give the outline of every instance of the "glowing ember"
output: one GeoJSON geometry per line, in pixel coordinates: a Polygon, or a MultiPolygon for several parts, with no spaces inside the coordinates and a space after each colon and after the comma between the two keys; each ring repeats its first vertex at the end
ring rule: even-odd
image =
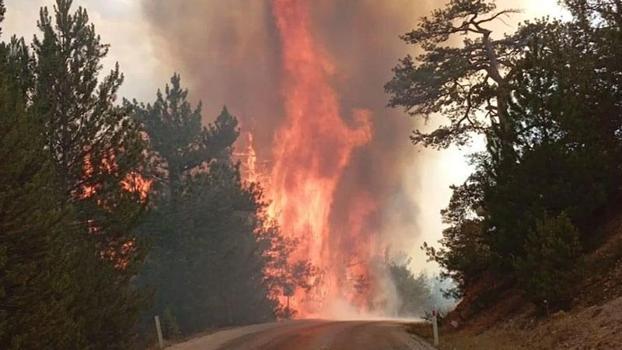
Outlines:
{"type": "Polygon", "coordinates": [[[362,309],[366,303],[370,282],[369,264],[372,254],[372,242],[363,233],[362,220],[374,207],[373,202],[363,194],[357,204],[351,211],[349,232],[335,232],[330,226],[330,216],[336,188],[354,150],[370,141],[372,136],[369,112],[364,110],[353,111],[352,117],[354,126],[349,126],[340,115],[338,96],[329,83],[334,73],[331,62],[310,31],[309,2],[301,0],[273,0],[273,10],[281,40],[284,77],[282,89],[285,100],[286,123],[275,135],[271,184],[268,189],[271,201],[270,213],[276,217],[284,234],[300,240],[300,246],[292,258],[308,260],[321,269],[323,275],[320,286],[309,295],[299,290],[291,300],[291,305],[303,317],[323,314],[331,301],[342,300],[362,309]]]}
{"type": "Polygon", "coordinates": [[[246,152],[242,153],[234,154],[238,157],[243,160],[243,164],[244,174],[245,180],[250,183],[254,183],[259,182],[259,176],[257,166],[257,157],[256,152],[254,146],[254,141],[252,132],[246,132],[246,152]]]}
{"type": "Polygon", "coordinates": [[[131,193],[135,193],[139,195],[141,201],[145,202],[148,198],[153,182],[153,180],[144,178],[140,173],[136,172],[131,172],[121,181],[121,185],[124,190],[131,193]]]}
{"type": "MultiPolygon", "coordinates": [[[[84,177],[83,179],[84,183],[76,194],[77,198],[82,200],[91,198],[96,195],[101,188],[101,184],[95,185],[90,182],[95,175],[97,170],[100,174],[109,174],[114,175],[118,170],[118,165],[116,161],[114,152],[110,151],[101,160],[98,164],[93,164],[93,160],[91,154],[87,153],[83,160],[82,168],[84,177]]],[[[115,268],[121,270],[125,270],[129,265],[137,247],[134,239],[126,241],[110,241],[104,246],[100,252],[100,257],[113,263],[115,268]]],[[[119,183],[120,188],[129,193],[137,194],[142,203],[146,203],[154,180],[146,178],[137,171],[130,171],[119,183]]],[[[88,232],[93,235],[101,235],[102,229],[98,222],[94,219],[87,219],[86,224],[88,232]]],[[[98,199],[96,204],[106,210],[110,210],[110,207],[104,200],[98,199]]]]}
{"type": "MultiPolygon", "coordinates": [[[[119,182],[122,189],[128,192],[138,194],[142,202],[146,202],[148,197],[154,180],[145,178],[140,173],[133,171],[124,176],[126,177],[119,182]]],[[[95,175],[95,168],[92,163],[91,156],[88,152],[84,157],[82,169],[83,168],[85,184],[82,185],[78,197],[84,199],[93,197],[98,191],[97,186],[88,184],[90,179],[95,175]]],[[[109,152],[108,156],[103,158],[98,168],[102,173],[113,174],[116,172],[118,167],[116,163],[114,153],[109,152]]]]}

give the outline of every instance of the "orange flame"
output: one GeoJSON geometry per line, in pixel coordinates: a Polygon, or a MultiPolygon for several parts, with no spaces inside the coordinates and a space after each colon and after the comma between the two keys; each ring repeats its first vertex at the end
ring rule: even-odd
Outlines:
{"type": "Polygon", "coordinates": [[[247,136],[247,146],[245,163],[246,175],[246,180],[252,183],[258,182],[258,177],[259,177],[256,163],[257,161],[257,157],[256,152],[254,148],[254,141],[252,133],[248,131],[247,136]]]}
{"type": "MultiPolygon", "coordinates": [[[[80,200],[84,200],[95,197],[101,188],[101,185],[92,184],[91,181],[96,172],[113,175],[118,171],[118,165],[116,161],[114,152],[109,151],[98,164],[94,164],[91,154],[87,153],[83,159],[82,169],[84,178],[83,179],[84,183],[74,195],[80,200]]],[[[107,245],[102,247],[100,253],[100,257],[105,260],[112,262],[115,268],[119,270],[124,270],[128,267],[137,248],[135,239],[131,239],[123,242],[113,241],[107,242],[107,245]]],[[[136,171],[130,171],[119,183],[120,188],[129,193],[137,194],[141,203],[146,203],[153,183],[152,179],[145,178],[143,175],[136,171]]],[[[102,233],[101,225],[94,219],[87,219],[86,224],[88,232],[93,235],[98,235],[102,233]]],[[[110,210],[110,205],[103,200],[97,198],[97,205],[106,210],[110,210]]]]}
{"type": "Polygon", "coordinates": [[[369,278],[368,265],[370,254],[370,243],[361,237],[361,220],[373,207],[373,202],[364,196],[360,200],[360,205],[352,211],[353,227],[349,234],[339,234],[330,227],[331,210],[337,186],[354,150],[370,141],[372,136],[369,110],[353,110],[353,128],[345,122],[340,112],[339,98],[329,82],[335,71],[328,56],[316,41],[310,30],[309,2],[304,0],[273,0],[273,10],[282,45],[282,56],[285,76],[282,85],[285,102],[286,122],[276,134],[274,144],[273,164],[269,192],[272,203],[269,211],[278,221],[284,234],[299,241],[300,245],[292,258],[309,260],[323,272],[321,283],[311,295],[305,295],[303,291],[297,291],[291,301],[291,306],[297,310],[302,317],[321,315],[331,298],[340,298],[356,303],[354,289],[356,282],[354,277],[369,278]],[[346,250],[338,245],[351,245],[346,250]]]}
{"type": "MultiPolygon", "coordinates": [[[[141,201],[146,203],[154,180],[143,177],[138,171],[131,171],[119,182],[122,189],[130,193],[138,194],[141,201]]],[[[98,167],[100,172],[110,174],[114,174],[118,169],[116,162],[114,153],[110,150],[105,158],[104,157],[98,167]]],[[[82,167],[84,175],[84,179],[87,183],[90,178],[94,176],[96,168],[92,161],[90,153],[87,153],[84,158],[82,167]]],[[[83,184],[78,195],[79,198],[84,199],[93,197],[97,192],[98,190],[96,186],[88,184],[83,184]]]]}
{"type": "Polygon", "coordinates": [[[151,188],[153,181],[152,179],[147,179],[137,172],[132,171],[121,181],[121,185],[124,190],[131,193],[135,193],[139,195],[141,201],[143,202],[147,201],[151,188]]]}

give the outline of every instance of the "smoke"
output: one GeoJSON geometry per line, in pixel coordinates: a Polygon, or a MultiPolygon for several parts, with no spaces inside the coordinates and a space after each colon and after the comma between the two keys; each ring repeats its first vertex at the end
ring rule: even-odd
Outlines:
{"type": "Polygon", "coordinates": [[[356,0],[336,1],[325,0],[314,2],[315,32],[332,56],[337,75],[333,85],[340,95],[344,116],[351,107],[369,110],[372,120],[374,137],[369,143],[356,151],[339,184],[331,218],[333,226],[340,231],[350,231],[352,208],[364,197],[372,199],[376,205],[375,210],[365,216],[364,228],[378,236],[374,243],[389,246],[395,249],[411,245],[417,234],[417,220],[418,207],[412,190],[417,181],[416,174],[411,172],[405,179],[405,168],[417,163],[419,156],[407,139],[414,125],[402,112],[385,108],[387,99],[383,89],[384,83],[391,78],[391,68],[395,65],[397,58],[404,56],[409,48],[397,37],[414,27],[418,18],[427,13],[434,5],[432,1],[395,0],[391,1],[356,0]]]}
{"type": "Polygon", "coordinates": [[[225,103],[241,121],[244,130],[252,130],[260,160],[269,154],[274,131],[283,120],[283,102],[280,92],[281,62],[279,36],[274,23],[270,1],[226,0],[191,0],[185,1],[143,0],[143,10],[152,32],[151,36],[159,50],[160,59],[168,66],[176,67],[182,75],[183,84],[189,86],[193,97],[204,102],[204,117],[211,121],[225,103]]]}
{"type": "MultiPolygon", "coordinates": [[[[290,82],[306,69],[294,66],[287,70],[287,46],[295,45],[290,51],[305,47],[304,38],[295,33],[284,36],[272,1],[227,0],[192,0],[185,1],[145,0],[142,5],[161,58],[169,66],[178,67],[194,98],[204,102],[204,116],[212,120],[224,103],[240,119],[243,130],[252,132],[258,163],[268,174],[276,167],[286,168],[300,166],[306,173],[305,162],[318,161],[323,169],[317,174],[330,178],[331,184],[325,190],[327,196],[300,196],[295,212],[305,212],[304,200],[312,198],[329,200],[326,214],[327,236],[318,245],[307,247],[334,269],[333,285],[342,277],[355,281],[358,277],[371,279],[365,301],[324,290],[324,295],[330,295],[333,309],[346,309],[344,305],[373,303],[391,310],[396,303],[394,291],[377,261],[388,250],[411,250],[418,235],[417,172],[422,157],[407,141],[414,124],[399,111],[387,109],[383,86],[390,78],[397,59],[407,53],[408,47],[397,37],[415,26],[417,19],[439,4],[435,1],[394,0],[390,1],[358,0],[280,1],[284,7],[280,14],[285,18],[301,3],[308,7],[308,28],[293,29],[311,32],[313,60],[321,58],[324,62],[308,61],[326,71],[320,83],[312,82],[306,97],[292,101],[291,97],[299,86],[290,82]],[[300,120],[305,126],[326,129],[307,132],[317,139],[299,145],[299,159],[291,151],[285,159],[274,148],[286,148],[302,137],[301,133],[285,136],[292,123],[293,103],[305,104],[300,120]],[[325,125],[312,123],[324,109],[314,106],[332,99],[336,109],[325,125]],[[372,128],[369,133],[343,150],[341,144],[361,128],[372,128]],[[342,162],[337,166],[329,160],[339,156],[342,162]],[[309,153],[321,148],[321,159],[309,153]]],[[[270,177],[267,181],[284,181],[291,186],[292,174],[288,173],[281,178],[270,177]]],[[[339,288],[352,290],[352,284],[339,288]]],[[[313,237],[314,232],[304,232],[306,236],[313,237]]]]}

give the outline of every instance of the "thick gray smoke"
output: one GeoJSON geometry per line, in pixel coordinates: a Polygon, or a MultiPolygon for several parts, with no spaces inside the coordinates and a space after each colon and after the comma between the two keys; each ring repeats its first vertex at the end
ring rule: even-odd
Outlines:
{"type": "Polygon", "coordinates": [[[278,34],[274,25],[270,1],[226,0],[190,0],[186,1],[144,0],[143,8],[163,60],[180,71],[183,83],[190,88],[193,98],[204,101],[204,117],[212,120],[225,103],[241,121],[244,129],[252,129],[260,156],[268,155],[275,127],[279,125],[283,114],[279,87],[281,70],[278,34]]]}

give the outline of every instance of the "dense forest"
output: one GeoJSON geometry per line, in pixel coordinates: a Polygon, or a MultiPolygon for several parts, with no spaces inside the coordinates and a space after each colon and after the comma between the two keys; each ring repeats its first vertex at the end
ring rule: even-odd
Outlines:
{"type": "Polygon", "coordinates": [[[522,23],[513,34],[494,33],[495,25],[519,10],[497,9],[494,2],[481,0],[452,0],[444,7],[423,18],[417,28],[401,37],[405,42],[418,48],[420,55],[404,57],[394,69],[394,78],[385,86],[392,107],[400,107],[416,118],[431,119],[442,118],[441,126],[431,132],[413,131],[412,143],[442,149],[453,145],[462,146],[477,138],[485,140],[485,150],[472,155],[471,162],[475,170],[463,185],[453,187],[453,198],[442,213],[447,226],[440,247],[424,245],[430,259],[435,260],[458,285],[452,292],[459,296],[485,274],[499,281],[507,281],[523,290],[532,301],[543,308],[565,308],[576,294],[575,283],[582,272],[582,253],[594,247],[601,237],[592,229],[596,219],[609,209],[617,207],[622,183],[622,60],[622,4],[613,0],[571,0],[561,1],[570,15],[568,20],[546,18],[522,23]]]}
{"type": "MultiPolygon", "coordinates": [[[[39,30],[31,44],[16,36],[0,44],[0,349],[131,349],[155,340],[154,314],[160,316],[165,338],[172,340],[212,328],[249,324],[294,317],[297,312],[279,299],[311,286],[309,281],[320,272],[306,261],[289,258],[297,243],[286,238],[266,212],[268,203],[260,184],[245,181],[233,152],[240,130],[237,119],[226,108],[205,126],[200,104],[192,105],[177,73],[151,103],[119,99],[118,92],[125,79],[118,65],[106,73],[102,63],[110,48],[101,41],[84,8],[72,8],[72,0],[57,0],[53,9],[42,7],[37,25],[39,30]]],[[[418,297],[404,304],[399,312],[410,315],[421,312],[431,304],[430,283],[424,276],[415,277],[405,264],[390,263],[390,268],[402,298],[418,297]]],[[[4,19],[5,7],[0,0],[0,22],[4,19]]]]}
{"type": "MultiPolygon", "coordinates": [[[[14,38],[0,44],[0,140],[2,144],[0,168],[0,221],[2,228],[0,251],[1,278],[0,293],[0,343],[4,349],[45,349],[128,348],[132,341],[132,332],[143,298],[132,285],[131,280],[145,252],[134,230],[146,205],[137,188],[137,174],[142,171],[144,143],[137,124],[131,120],[129,108],[114,104],[117,90],[123,79],[117,67],[104,77],[100,77],[100,59],[106,55],[108,48],[100,42],[83,9],[69,13],[70,1],[59,1],[54,13],[42,8],[38,25],[40,33],[29,47],[22,39],[14,38]]],[[[0,1],[0,15],[6,10],[0,1]]]]}
{"type": "Polygon", "coordinates": [[[305,261],[292,262],[288,257],[294,243],[283,237],[265,213],[266,204],[259,184],[242,181],[239,164],[232,157],[233,146],[239,135],[238,122],[225,107],[215,121],[206,127],[202,126],[201,106],[192,107],[187,98],[189,91],[182,89],[180,75],[174,75],[163,91],[158,91],[155,102],[146,105],[133,101],[131,105],[133,119],[140,125],[148,140],[147,157],[153,183],[150,194],[150,209],[138,231],[151,245],[142,271],[137,276],[138,284],[154,294],[150,315],[157,314],[163,315],[166,336],[171,339],[181,334],[189,334],[214,327],[264,322],[280,317],[292,317],[294,310],[285,310],[277,298],[285,289],[308,288],[306,282],[315,269],[305,261]],[[267,279],[265,274],[267,268],[274,272],[267,279]],[[276,273],[295,270],[296,274],[276,273]]]}

